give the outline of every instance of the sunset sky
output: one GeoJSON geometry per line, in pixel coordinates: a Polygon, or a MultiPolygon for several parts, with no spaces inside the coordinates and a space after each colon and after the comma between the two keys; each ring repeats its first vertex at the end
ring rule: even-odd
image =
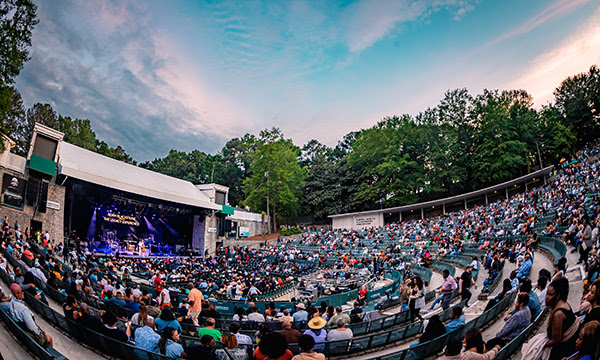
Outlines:
{"type": "Polygon", "coordinates": [[[348,132],[371,126],[385,116],[411,114],[436,106],[446,90],[465,87],[474,95],[485,89],[525,89],[533,95],[536,108],[552,101],[552,92],[564,77],[588,70],[592,64],[600,64],[600,2],[593,0],[463,0],[261,1],[62,1],[38,1],[39,24],[35,27],[30,57],[16,83],[28,107],[37,102],[50,103],[60,115],[90,119],[98,137],[113,146],[120,145],[139,162],[165,156],[171,148],[187,151],[195,149],[211,153],[219,151],[228,139],[277,126],[299,146],[314,138],[332,147],[348,132]]]}

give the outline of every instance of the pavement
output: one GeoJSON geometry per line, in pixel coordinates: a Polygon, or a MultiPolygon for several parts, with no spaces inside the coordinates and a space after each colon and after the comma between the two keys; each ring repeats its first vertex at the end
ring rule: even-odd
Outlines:
{"type": "MultiPolygon", "coordinates": [[[[52,337],[54,348],[68,359],[105,360],[105,357],[78,343],[47,322],[38,314],[34,313],[36,322],[41,329],[47,334],[52,337]]],[[[15,342],[11,342],[11,337],[1,336],[0,345],[0,352],[5,359],[8,359],[7,355],[14,356],[13,359],[33,359],[34,357],[26,352],[22,346],[15,346],[15,342]]],[[[52,299],[48,298],[49,306],[62,314],[62,306],[53,301],[52,299]]],[[[10,294],[7,284],[1,283],[2,291],[6,294],[10,294]]],[[[6,332],[6,329],[0,325],[0,329],[6,332]]]]}

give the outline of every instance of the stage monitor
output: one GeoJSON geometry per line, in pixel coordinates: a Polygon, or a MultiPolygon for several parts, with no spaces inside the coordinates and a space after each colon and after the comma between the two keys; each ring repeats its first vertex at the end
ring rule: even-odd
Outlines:
{"type": "Polygon", "coordinates": [[[24,206],[24,198],[26,190],[27,181],[18,177],[5,173],[3,179],[2,187],[3,197],[3,204],[11,206],[21,208],[24,206]]]}

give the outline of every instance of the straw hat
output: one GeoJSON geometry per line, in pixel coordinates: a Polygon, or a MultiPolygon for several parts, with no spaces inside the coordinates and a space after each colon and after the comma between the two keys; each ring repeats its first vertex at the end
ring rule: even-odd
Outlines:
{"type": "Polygon", "coordinates": [[[304,303],[299,303],[295,306],[300,309],[305,310],[305,306],[304,303]]]}
{"type": "Polygon", "coordinates": [[[317,330],[317,329],[321,329],[327,324],[327,320],[322,317],[318,316],[315,317],[314,317],[308,322],[308,326],[309,328],[317,330]]]}

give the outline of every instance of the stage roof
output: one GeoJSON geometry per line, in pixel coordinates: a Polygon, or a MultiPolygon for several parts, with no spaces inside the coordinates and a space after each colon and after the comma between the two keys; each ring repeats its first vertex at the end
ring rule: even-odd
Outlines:
{"type": "Polygon", "coordinates": [[[58,162],[58,173],[67,176],[115,189],[145,196],[159,200],[221,211],[222,205],[211,203],[208,197],[204,194],[190,182],[165,175],[122,162],[62,141],[60,149],[60,154],[58,162]]]}

